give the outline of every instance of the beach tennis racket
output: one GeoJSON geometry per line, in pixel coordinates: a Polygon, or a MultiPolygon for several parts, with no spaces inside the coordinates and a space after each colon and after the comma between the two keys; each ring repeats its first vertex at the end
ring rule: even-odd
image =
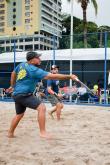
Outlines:
{"type": "Polygon", "coordinates": [[[92,94],[93,96],[97,96],[96,95],[90,88],[77,78],[75,80],[81,84],[82,86],[86,88],[88,92],[92,94]]]}

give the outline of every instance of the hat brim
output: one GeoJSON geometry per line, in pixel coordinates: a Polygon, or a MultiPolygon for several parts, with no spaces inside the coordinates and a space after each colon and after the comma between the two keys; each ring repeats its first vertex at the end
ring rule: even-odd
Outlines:
{"type": "Polygon", "coordinates": [[[36,57],[39,57],[43,54],[37,54],[36,57]]]}

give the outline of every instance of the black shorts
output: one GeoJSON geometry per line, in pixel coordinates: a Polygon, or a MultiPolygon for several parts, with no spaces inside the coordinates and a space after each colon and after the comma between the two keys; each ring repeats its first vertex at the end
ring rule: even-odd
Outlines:
{"type": "Polygon", "coordinates": [[[40,105],[42,101],[41,101],[40,97],[37,97],[32,94],[19,94],[15,96],[13,96],[13,98],[15,102],[16,114],[21,114],[25,112],[27,106],[28,107],[34,109],[35,109],[40,105]]]}

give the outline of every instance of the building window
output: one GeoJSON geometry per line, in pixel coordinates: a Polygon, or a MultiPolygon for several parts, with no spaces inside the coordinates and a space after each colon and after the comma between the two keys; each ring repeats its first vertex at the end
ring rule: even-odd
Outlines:
{"type": "Polygon", "coordinates": [[[0,27],[4,26],[5,24],[6,23],[2,22],[0,23],[0,27]]]}
{"type": "Polygon", "coordinates": [[[19,42],[23,42],[23,39],[19,39],[19,42]]]}
{"type": "Polygon", "coordinates": [[[44,38],[39,38],[41,39],[39,40],[43,42],[44,40],[44,38]]]}
{"type": "Polygon", "coordinates": [[[25,4],[30,4],[30,0],[25,0],[25,4]]]}
{"type": "Polygon", "coordinates": [[[57,4],[57,0],[53,0],[55,1],[53,2],[57,4]]]}
{"type": "Polygon", "coordinates": [[[2,16],[0,17],[0,21],[4,20],[5,18],[6,17],[2,16]]]}
{"type": "Polygon", "coordinates": [[[13,21],[13,25],[16,25],[16,21],[13,21]]]}
{"type": "Polygon", "coordinates": [[[16,12],[16,9],[14,7],[13,12],[16,12]]]}
{"type": "Polygon", "coordinates": [[[4,8],[6,6],[4,4],[0,4],[0,8],[4,8]]]}
{"type": "Polygon", "coordinates": [[[34,40],[31,38],[27,38],[26,37],[25,42],[32,42],[34,40]]]}
{"type": "Polygon", "coordinates": [[[43,45],[40,45],[40,49],[43,50],[43,45]]]}
{"type": "Polygon", "coordinates": [[[16,2],[13,2],[13,6],[16,6],[16,2]]]}
{"type": "Polygon", "coordinates": [[[25,6],[25,10],[30,10],[30,6],[25,6]]]}
{"type": "Polygon", "coordinates": [[[16,17],[15,13],[13,16],[14,20],[16,17]]]}
{"type": "Polygon", "coordinates": [[[4,32],[4,31],[3,27],[1,30],[0,28],[0,32],[4,32]]]}
{"type": "Polygon", "coordinates": [[[17,40],[11,40],[11,43],[15,43],[13,42],[17,43],[17,40]]]}
{"type": "Polygon", "coordinates": [[[13,27],[13,31],[16,31],[16,27],[13,27]]]}
{"type": "Polygon", "coordinates": [[[25,45],[25,50],[30,51],[34,50],[33,49],[33,45],[25,45]]]}
{"type": "Polygon", "coordinates": [[[44,46],[44,50],[47,50],[47,48],[48,47],[44,46]]]}
{"type": "Polygon", "coordinates": [[[35,45],[34,48],[36,50],[38,50],[38,45],[35,45]]]}
{"type": "Polygon", "coordinates": [[[10,51],[10,47],[6,47],[6,50],[7,52],[10,51]]]}
{"type": "Polygon", "coordinates": [[[9,39],[8,41],[7,39],[6,43],[10,43],[9,39]]]}
{"type": "Polygon", "coordinates": [[[30,12],[26,12],[25,15],[26,17],[30,17],[30,12]]]}
{"type": "Polygon", "coordinates": [[[38,38],[34,38],[34,41],[38,41],[38,38]]]}
{"type": "Polygon", "coordinates": [[[39,34],[39,32],[35,31],[34,34],[39,34]]]}
{"type": "Polygon", "coordinates": [[[0,44],[4,44],[5,42],[1,40],[0,43],[0,44]]]}
{"type": "Polygon", "coordinates": [[[1,3],[5,1],[4,0],[0,0],[1,3]]]}
{"type": "Polygon", "coordinates": [[[4,14],[6,12],[4,10],[0,10],[0,14],[4,14]]]}
{"type": "Polygon", "coordinates": [[[23,46],[22,45],[18,47],[20,48],[18,49],[22,49],[23,51],[23,46]]]}
{"type": "Polygon", "coordinates": [[[30,19],[25,19],[25,23],[30,23],[30,19]]]}

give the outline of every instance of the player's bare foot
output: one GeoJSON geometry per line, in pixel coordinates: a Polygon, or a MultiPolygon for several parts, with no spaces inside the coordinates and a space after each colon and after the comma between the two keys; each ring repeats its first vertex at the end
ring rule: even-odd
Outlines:
{"type": "Polygon", "coordinates": [[[8,133],[8,138],[15,138],[14,134],[9,132],[8,133]]]}
{"type": "Polygon", "coordinates": [[[50,136],[50,134],[46,132],[42,132],[41,134],[40,132],[40,137],[42,138],[49,139],[53,139],[52,136],[51,134],[50,136]]]}
{"type": "Polygon", "coordinates": [[[50,118],[54,119],[54,117],[52,113],[53,112],[48,112],[48,114],[52,117],[50,118]]]}

